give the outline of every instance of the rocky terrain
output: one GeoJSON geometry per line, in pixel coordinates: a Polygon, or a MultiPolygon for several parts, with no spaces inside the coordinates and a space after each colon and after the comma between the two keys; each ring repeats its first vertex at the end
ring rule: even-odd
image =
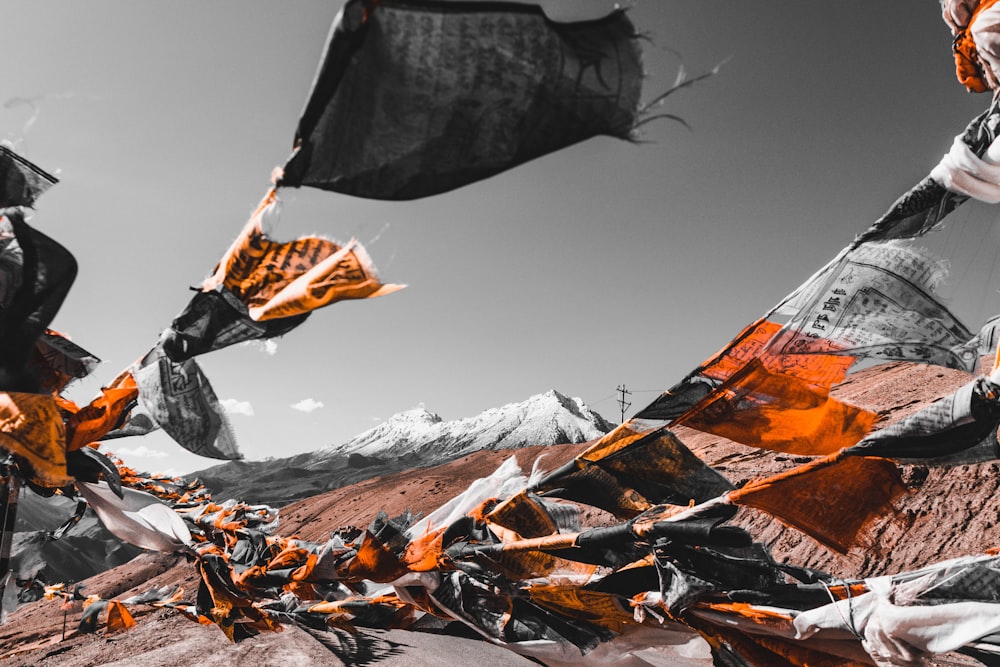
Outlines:
{"type": "MultiPolygon", "coordinates": [[[[311,664],[448,665],[468,664],[469,651],[475,651],[476,662],[483,665],[531,664],[522,658],[493,646],[461,637],[398,631],[363,631],[358,635],[332,632],[317,636],[295,627],[233,645],[215,628],[201,626],[166,610],[141,612],[137,627],[124,634],[71,636],[79,611],[69,611],[68,639],[62,641],[64,613],[56,601],[41,601],[18,609],[0,631],[0,665],[116,665],[140,661],[144,666],[188,664],[210,665],[249,664],[279,664],[311,664]]],[[[805,537],[752,510],[740,510],[738,521],[769,546],[777,559],[825,570],[841,576],[868,576],[907,570],[950,557],[980,553],[996,544],[993,528],[1000,518],[1000,464],[995,462],[944,469],[901,466],[911,494],[903,499],[895,513],[876,524],[866,544],[845,557],[834,554],[805,537]]],[[[282,508],[281,534],[324,540],[333,527],[366,524],[381,509],[392,515],[406,509],[428,512],[466,488],[471,481],[488,473],[512,453],[507,451],[481,451],[436,467],[395,473],[303,499],[282,508]]],[[[911,413],[969,380],[967,374],[937,367],[897,363],[870,368],[852,375],[833,392],[841,399],[879,411],[881,427],[911,413]]],[[[746,447],[712,436],[678,428],[678,435],[691,449],[738,485],[752,478],[772,474],[802,463],[801,458],[746,447]]],[[[192,565],[179,557],[147,554],[87,581],[87,593],[123,596],[168,583],[181,583],[192,596],[197,584],[192,565]]],[[[543,466],[551,470],[584,449],[586,443],[546,447],[524,447],[513,452],[525,469],[544,453],[543,466]]],[[[594,526],[610,521],[599,510],[586,513],[584,520],[594,526]]],[[[957,657],[950,664],[970,664],[957,657]]]]}

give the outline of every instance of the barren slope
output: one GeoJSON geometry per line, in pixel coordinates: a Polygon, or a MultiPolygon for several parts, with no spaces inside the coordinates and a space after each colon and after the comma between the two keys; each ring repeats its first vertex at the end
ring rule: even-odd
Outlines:
{"type": "MultiPolygon", "coordinates": [[[[511,653],[473,640],[398,631],[364,631],[358,638],[331,634],[321,642],[296,627],[231,646],[217,628],[198,626],[175,612],[159,611],[140,616],[138,627],[120,636],[83,636],[0,661],[0,665],[34,665],[47,655],[45,665],[113,664],[124,656],[147,667],[196,663],[205,665],[268,664],[268,656],[285,655],[281,664],[363,664],[376,661],[381,665],[427,664],[467,664],[468,651],[474,650],[481,665],[530,664],[511,653]]],[[[846,576],[864,576],[905,570],[953,556],[979,553],[996,543],[992,529],[1000,517],[1000,464],[988,463],[948,469],[903,466],[904,476],[914,493],[903,500],[898,514],[877,525],[871,545],[844,558],[753,510],[742,510],[738,520],[759,540],[770,545],[776,558],[846,576]]],[[[394,516],[406,509],[427,512],[464,490],[472,480],[490,473],[513,452],[525,470],[544,451],[543,467],[552,469],[587,447],[583,444],[505,451],[483,451],[435,468],[413,470],[366,481],[294,503],[282,509],[281,534],[322,541],[335,526],[367,524],[381,509],[394,516]]],[[[860,371],[834,390],[839,398],[880,412],[879,427],[911,413],[969,380],[964,373],[935,367],[897,363],[860,371]]],[[[803,459],[749,448],[709,435],[679,428],[678,434],[690,448],[737,483],[799,465],[803,459]]],[[[191,598],[197,587],[192,565],[177,557],[148,554],[88,581],[87,593],[118,596],[171,582],[183,583],[191,598]]],[[[42,601],[18,610],[0,631],[1,650],[61,636],[63,617],[58,602],[42,601]]],[[[608,516],[595,510],[585,517],[593,526],[608,521],[608,516]]],[[[70,627],[74,626],[80,612],[70,611],[70,627]]]]}

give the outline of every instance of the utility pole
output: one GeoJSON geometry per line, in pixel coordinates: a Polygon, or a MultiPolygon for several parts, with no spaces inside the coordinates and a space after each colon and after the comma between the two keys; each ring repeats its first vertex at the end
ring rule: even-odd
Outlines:
{"type": "Polygon", "coordinates": [[[624,384],[617,386],[617,391],[619,392],[620,396],[618,400],[621,412],[621,422],[624,423],[624,419],[625,411],[631,406],[631,402],[626,400],[626,395],[630,396],[631,392],[626,390],[626,388],[624,384]]]}

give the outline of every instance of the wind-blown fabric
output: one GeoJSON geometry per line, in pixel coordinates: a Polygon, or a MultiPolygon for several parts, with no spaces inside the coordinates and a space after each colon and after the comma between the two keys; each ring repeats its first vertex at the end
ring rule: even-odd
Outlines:
{"type": "Polygon", "coordinates": [[[977,156],[962,139],[961,135],[956,137],[949,150],[931,172],[930,177],[952,192],[964,195],[991,204],[1000,203],[1000,146],[995,141],[991,143],[982,156],[977,156]]]}
{"type": "Polygon", "coordinates": [[[916,571],[866,579],[851,585],[856,593],[844,595],[831,586],[827,588],[834,601],[800,608],[791,600],[784,603],[778,599],[767,605],[739,604],[701,604],[691,610],[695,618],[708,621],[716,628],[727,627],[732,633],[728,637],[759,642],[764,646],[780,646],[816,654],[808,664],[827,664],[820,661],[824,656],[849,656],[851,663],[837,662],[831,664],[875,664],[881,667],[930,664],[935,656],[958,650],[989,638],[983,664],[992,664],[997,648],[995,640],[1000,624],[996,594],[998,580],[997,557],[975,556],[944,561],[916,571]]]}
{"type": "Polygon", "coordinates": [[[84,407],[79,408],[70,402],[62,399],[63,408],[67,410],[66,420],[67,436],[67,451],[74,451],[99,440],[110,431],[118,427],[125,419],[129,409],[135,405],[139,395],[139,391],[135,380],[130,371],[126,369],[107,386],[102,388],[100,394],[84,407]]]}
{"type": "Polygon", "coordinates": [[[838,552],[846,553],[856,544],[864,528],[877,518],[884,515],[907,490],[894,463],[885,459],[852,457],[836,454],[768,478],[754,480],[727,495],[731,503],[763,510],[838,552]]]}
{"type": "Polygon", "coordinates": [[[0,313],[0,389],[15,391],[38,391],[41,385],[29,367],[33,349],[55,316],[75,280],[78,268],[74,256],[62,245],[27,224],[21,209],[7,209],[0,212],[0,224],[10,230],[16,243],[5,243],[0,250],[0,270],[14,278],[10,283],[17,287],[11,292],[1,285],[0,301],[4,306],[0,313]]]}
{"type": "Polygon", "coordinates": [[[843,379],[855,361],[855,357],[840,353],[839,349],[829,341],[815,347],[815,353],[799,355],[781,355],[781,348],[790,346],[800,336],[786,332],[783,325],[765,316],[748,326],[722,349],[703,363],[678,384],[672,387],[635,415],[639,419],[674,421],[693,407],[713,390],[756,359],[776,371],[792,376],[817,389],[824,390],[843,379]]]}
{"type": "Polygon", "coordinates": [[[198,355],[246,341],[272,338],[286,334],[304,322],[313,310],[347,299],[373,298],[397,291],[405,286],[381,283],[371,259],[361,244],[353,240],[343,247],[329,240],[317,237],[302,237],[289,242],[277,242],[267,238],[265,231],[266,221],[277,215],[278,199],[273,188],[267,194],[208,279],[204,281],[189,303],[162,334],[159,345],[171,360],[179,363],[198,355]]]}
{"type": "Polygon", "coordinates": [[[173,362],[160,347],[155,347],[130,370],[137,386],[139,403],[148,416],[185,449],[201,456],[226,460],[242,459],[227,415],[206,377],[194,359],[187,359],[181,362],[173,362]]]}
{"type": "Polygon", "coordinates": [[[686,506],[692,501],[697,504],[722,495],[734,487],[729,481],[694,455],[674,434],[665,428],[643,428],[639,420],[630,420],[602,438],[566,465],[548,474],[533,485],[532,490],[602,508],[621,518],[631,518],[657,504],[665,503],[686,506]]]}
{"type": "Polygon", "coordinates": [[[548,19],[538,6],[498,2],[487,3],[404,0],[349,0],[336,19],[296,133],[295,147],[277,186],[310,186],[373,199],[406,200],[442,193],[485,178],[545,154],[600,134],[626,138],[635,125],[643,75],[636,31],[622,10],[592,22],[558,23],[548,19]]]}
{"type": "Polygon", "coordinates": [[[249,317],[256,322],[298,317],[324,306],[346,299],[374,298],[403,289],[401,285],[383,285],[379,280],[372,261],[359,242],[352,240],[343,247],[329,240],[316,237],[302,237],[290,242],[278,242],[268,239],[264,232],[264,216],[276,214],[277,192],[272,189],[262,201],[240,234],[222,258],[211,276],[201,284],[202,292],[224,288],[246,306],[249,317]]]}
{"type": "Polygon", "coordinates": [[[676,423],[752,446],[793,454],[819,455],[830,454],[855,444],[868,433],[877,416],[874,412],[842,402],[796,377],[770,371],[757,358],[676,420],[676,423]]]}
{"type": "MultiPolygon", "coordinates": [[[[943,219],[968,199],[967,195],[952,191],[929,175],[893,203],[889,210],[866,230],[856,237],[851,247],[857,247],[866,242],[919,237],[938,227],[943,219]]],[[[961,135],[961,141],[968,146],[973,155],[981,157],[996,138],[1000,119],[1000,98],[995,98],[984,112],[972,120],[961,135]]]]}
{"type": "Polygon", "coordinates": [[[29,467],[21,472],[27,479],[40,486],[51,488],[63,487],[73,481],[68,475],[66,465],[66,443],[65,428],[54,398],[49,395],[28,393],[0,392],[0,450],[13,454],[27,463],[29,467]]]}
{"type": "Polygon", "coordinates": [[[880,243],[869,242],[843,255],[841,259],[800,288],[795,297],[786,302],[779,311],[792,314],[784,335],[770,346],[772,354],[783,358],[816,354],[841,354],[861,359],[914,361],[973,371],[979,357],[964,347],[973,335],[936,297],[935,290],[944,278],[946,269],[942,263],[926,253],[897,241],[880,243]]]}
{"type": "Polygon", "coordinates": [[[93,484],[79,482],[76,487],[107,529],[122,540],[139,547],[162,552],[188,551],[191,540],[191,534],[183,520],[174,510],[152,495],[129,488],[123,488],[123,497],[119,498],[105,483],[93,484]]]}
{"type": "Polygon", "coordinates": [[[955,38],[953,45],[957,79],[971,92],[981,93],[998,87],[998,73],[1000,73],[1000,25],[1000,8],[996,7],[996,0],[942,0],[942,16],[955,38]]]}
{"type": "Polygon", "coordinates": [[[41,392],[48,393],[62,391],[71,381],[88,376],[100,364],[100,359],[73,342],[67,337],[50,329],[43,332],[36,343],[29,365],[38,377],[41,392]]]}
{"type": "Polygon", "coordinates": [[[20,206],[31,207],[39,196],[59,181],[56,178],[4,145],[0,145],[0,209],[20,206]]]}
{"type": "Polygon", "coordinates": [[[913,464],[936,465],[959,465],[997,459],[1000,455],[1000,443],[997,439],[997,429],[1000,424],[1000,386],[995,375],[988,378],[981,376],[967,383],[955,392],[939,399],[916,413],[870,435],[845,452],[850,455],[879,456],[913,464]]]}
{"type": "Polygon", "coordinates": [[[161,335],[160,345],[172,361],[180,362],[195,356],[243,342],[273,338],[287,333],[307,320],[309,313],[259,322],[252,319],[245,304],[222,285],[208,292],[197,291],[185,308],[161,335]]]}

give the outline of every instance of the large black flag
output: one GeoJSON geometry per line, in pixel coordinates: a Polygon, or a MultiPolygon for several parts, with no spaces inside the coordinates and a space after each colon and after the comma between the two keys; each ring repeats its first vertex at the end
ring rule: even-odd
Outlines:
{"type": "Polygon", "coordinates": [[[498,2],[452,2],[404,0],[349,0],[335,22],[297,130],[294,152],[286,165],[278,186],[311,186],[374,199],[407,200],[445,192],[482,179],[555,150],[600,134],[626,138],[635,126],[642,83],[641,56],[634,27],[622,10],[588,22],[560,23],[549,20],[538,6],[498,2]]]}

